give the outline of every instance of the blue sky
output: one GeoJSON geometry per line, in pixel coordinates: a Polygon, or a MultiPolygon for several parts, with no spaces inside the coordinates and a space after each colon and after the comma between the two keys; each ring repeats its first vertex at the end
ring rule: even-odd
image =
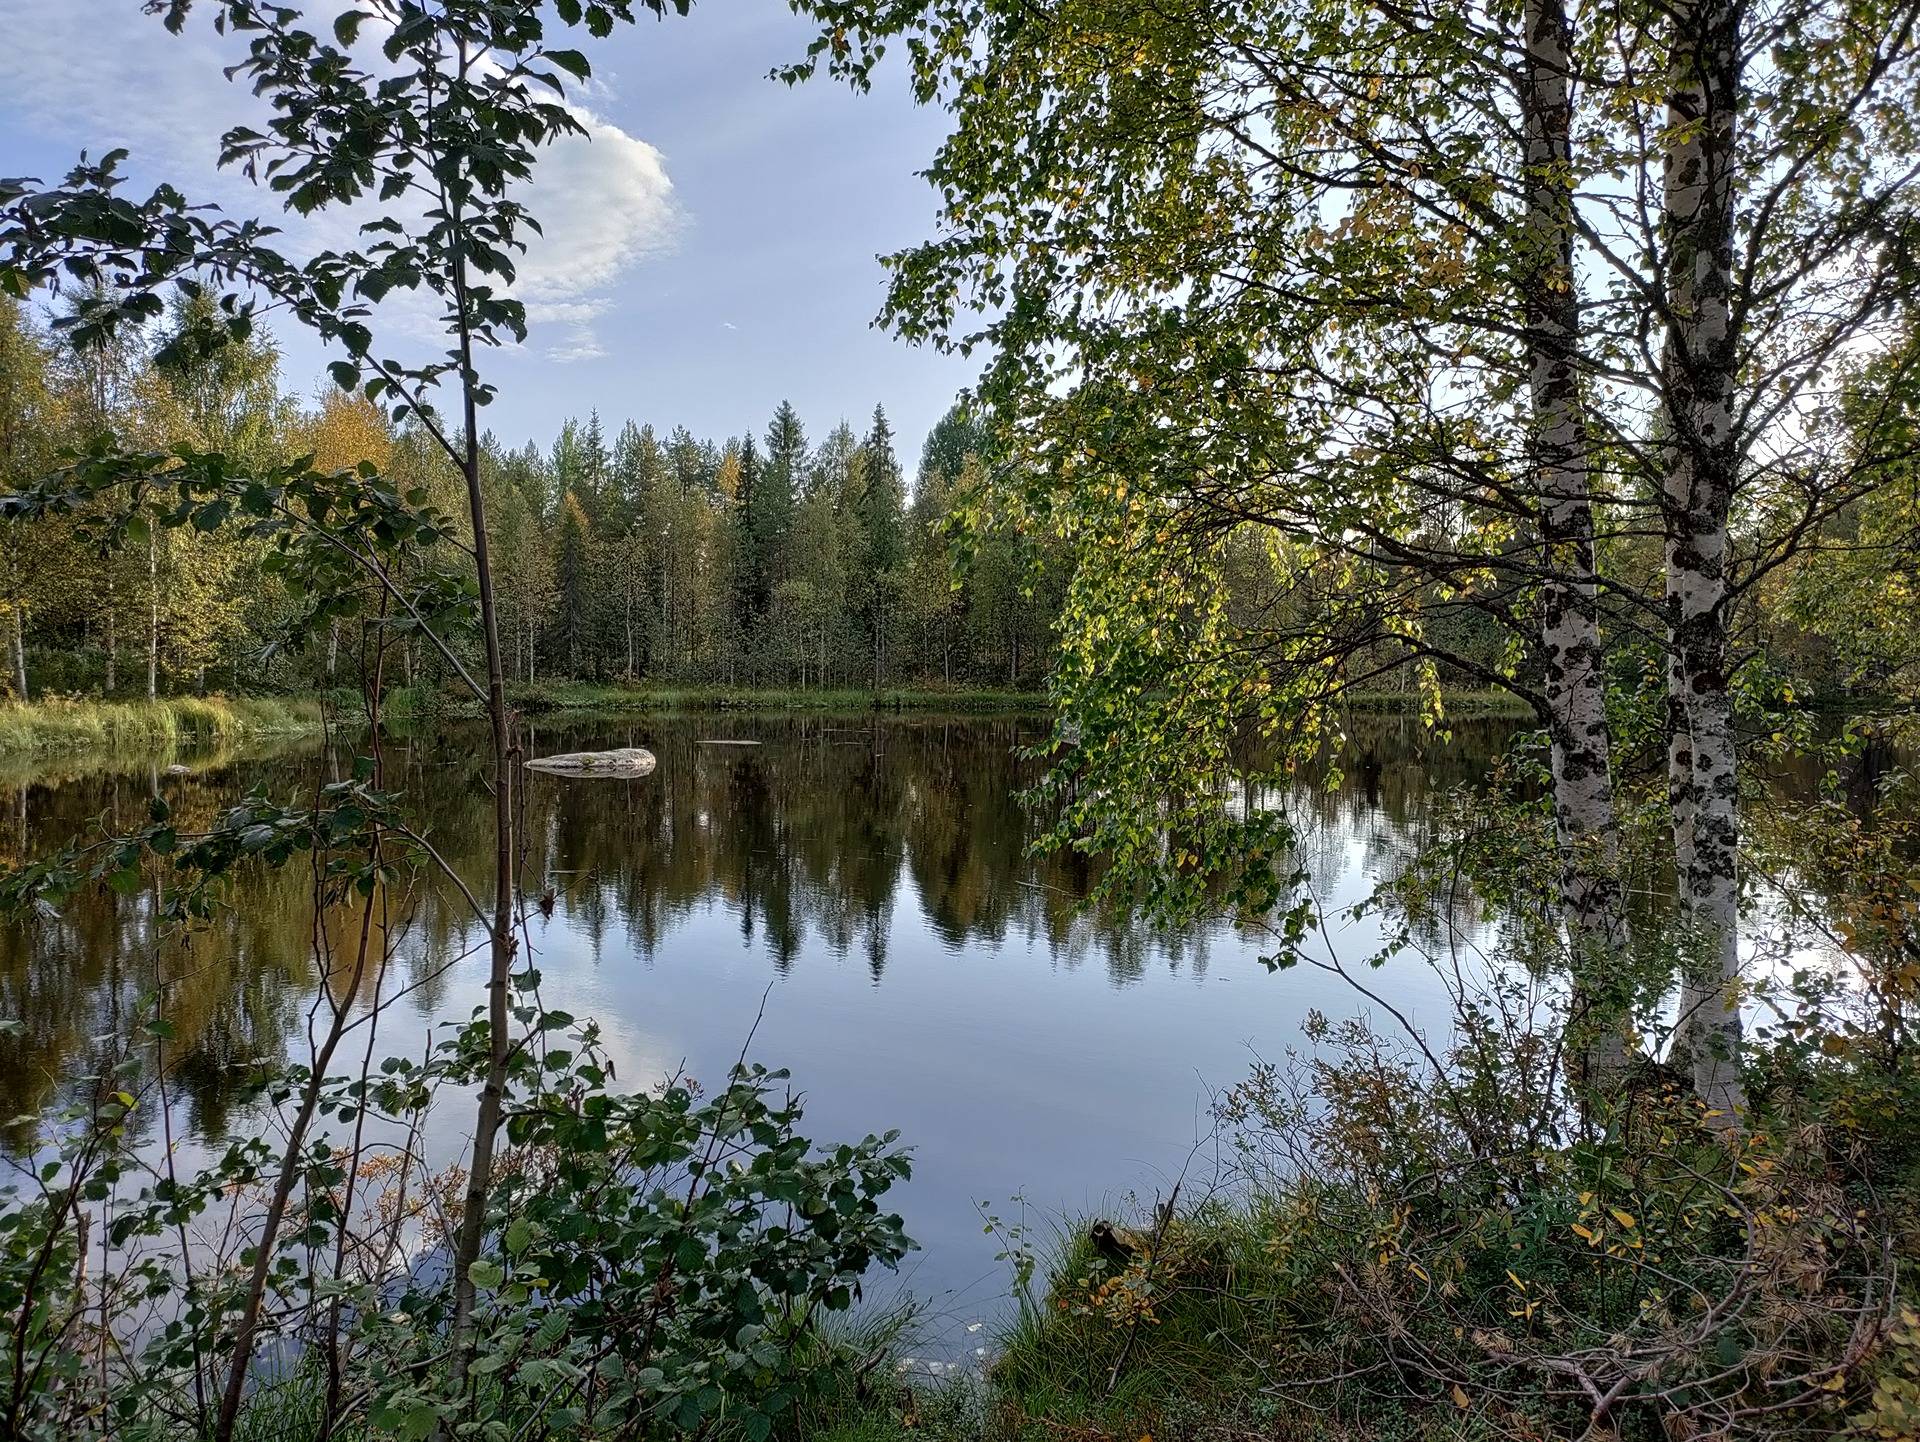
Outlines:
{"type": "MultiPolygon", "coordinates": [[[[505,439],[549,444],[564,417],[597,408],[611,427],[628,417],[715,438],[763,428],[778,401],[791,398],[816,440],[844,415],[860,430],[876,401],[887,405],[910,465],[924,434],[973,375],[976,364],[906,345],[870,326],[885,291],[878,255],[929,235],[937,197],[919,176],[943,133],[943,116],[913,107],[899,72],[882,74],[871,95],[856,96],[824,80],[792,90],[764,78],[774,64],[800,56],[810,32],[779,0],[698,0],[689,17],[641,23],[589,48],[596,76],[582,99],[592,138],[552,152],[532,202],[549,235],[524,266],[524,294],[534,321],[527,346],[492,363],[502,391],[485,422],[505,439]]],[[[0,50],[0,173],[58,176],[82,150],[127,146],[135,185],[166,179],[233,214],[275,214],[274,198],[213,167],[220,130],[258,114],[251,97],[219,74],[233,50],[211,33],[209,5],[174,39],[133,0],[6,0],[8,42],[0,50]]],[[[310,394],[323,384],[319,348],[282,333],[287,387],[310,394]]],[[[345,220],[314,233],[321,242],[347,239],[345,220]]],[[[428,336],[422,320],[397,314],[390,322],[428,336]]],[[[299,220],[288,218],[290,249],[300,244],[299,220]]]]}

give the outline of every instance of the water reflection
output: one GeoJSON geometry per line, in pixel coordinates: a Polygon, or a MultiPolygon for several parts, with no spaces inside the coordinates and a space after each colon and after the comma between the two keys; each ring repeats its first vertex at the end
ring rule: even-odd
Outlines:
{"type": "MultiPolygon", "coordinates": [[[[1201,1129],[1207,1088],[1237,1081],[1254,1051],[1272,1055],[1293,1042],[1307,1008],[1355,1010],[1335,980],[1297,972],[1274,978],[1258,963],[1262,940],[1215,921],[1170,937],[1081,904],[1097,876],[1086,856],[1028,854],[1040,823],[1016,798],[1037,772],[1018,752],[1045,734],[1038,718],[721,716],[529,728],[530,754],[643,744],[660,758],[653,775],[634,781],[527,777],[521,868],[530,902],[529,943],[550,1003],[600,1020],[628,1086],[684,1065],[712,1077],[732,1058],[767,993],[756,1057],[791,1069],[812,1095],[809,1130],[822,1137],[899,1127],[921,1154],[904,1209],[926,1252],[913,1288],[983,1312],[1004,1292],[972,1203],[1021,1190],[1045,1208],[1097,1208],[1111,1187],[1151,1187],[1179,1164],[1201,1129]]],[[[315,916],[304,868],[246,877],[213,924],[184,938],[154,934],[155,893],[77,895],[55,916],[0,930],[0,1013],[25,1022],[24,1036],[0,1039],[0,1116],[35,1116],[94,1071],[158,977],[167,977],[175,1131],[210,1140],[242,1124],[234,1099],[251,1062],[302,1046],[318,944],[338,943],[345,917],[315,916]]],[[[1403,718],[1360,718],[1336,787],[1304,779],[1285,796],[1247,795],[1244,805],[1286,805],[1304,831],[1303,858],[1330,904],[1353,899],[1422,844],[1433,789],[1477,779],[1509,730],[1503,722],[1460,724],[1444,746],[1403,718]]],[[[81,764],[0,785],[8,860],[65,840],[93,825],[132,827],[164,793],[184,830],[205,826],[252,786],[291,799],[350,765],[350,750],[313,748],[186,759],[186,774],[81,764]]],[[[396,953],[385,995],[405,994],[389,1049],[417,1052],[426,1022],[463,1017],[481,995],[479,936],[456,891],[418,879],[383,898],[396,953]]],[[[456,726],[388,749],[388,785],[404,790],[436,849],[484,891],[491,809],[479,732],[456,726]]],[[[18,1121],[6,1137],[14,1148],[31,1146],[35,1127],[18,1121]]]]}

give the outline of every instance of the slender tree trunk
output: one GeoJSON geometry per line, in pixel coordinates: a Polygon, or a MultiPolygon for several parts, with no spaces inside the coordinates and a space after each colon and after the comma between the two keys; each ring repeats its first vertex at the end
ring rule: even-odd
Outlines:
{"type": "Polygon", "coordinates": [[[114,578],[109,564],[106,586],[105,644],[106,649],[105,694],[110,699],[117,688],[117,662],[118,658],[115,587],[114,578]]]}
{"type": "Polygon", "coordinates": [[[1737,1055],[1741,1036],[1738,987],[1737,766],[1728,671],[1729,514],[1741,456],[1733,421],[1738,349],[1732,321],[1736,115],[1739,69],[1737,9],[1731,0],[1683,0],[1670,11],[1668,142],[1664,175],[1669,325],[1663,379],[1667,434],[1664,485],[1669,622],[1672,650],[1670,714],[1677,718],[1670,750],[1670,788],[1683,793],[1673,819],[1687,925],[1680,1022],[1675,1041],[1676,1058],[1689,1068],[1697,1096],[1728,1125],[1744,1105],[1737,1055]]]}
{"type": "Polygon", "coordinates": [[[330,682],[336,676],[340,639],[340,621],[336,618],[330,622],[326,663],[326,674],[330,682]]]}
{"type": "MultiPolygon", "coordinates": [[[[232,1344],[232,1353],[215,1428],[215,1442],[231,1442],[245,1393],[251,1356],[277,1249],[278,1234],[295,1188],[306,1171],[307,1154],[305,1140],[327,1082],[331,1060],[346,1031],[352,1003],[364,975],[366,955],[363,949],[343,992],[336,1001],[329,992],[329,977],[323,972],[319,984],[332,1013],[326,1034],[311,1059],[308,1077],[289,1128],[274,1186],[254,1244],[254,1258],[232,1344]]],[[[318,909],[324,904],[317,887],[313,902],[318,909]]]]}
{"type": "Polygon", "coordinates": [[[636,669],[636,654],[634,612],[634,590],[637,579],[629,563],[627,580],[624,589],[624,618],[626,659],[625,670],[626,678],[630,681],[634,678],[636,669]]]}
{"type": "Polygon", "coordinates": [[[488,1060],[477,1110],[467,1186],[453,1260],[452,1369],[457,1384],[464,1384],[473,1348],[472,1319],[476,1288],[470,1274],[484,1239],[494,1148],[502,1117],[509,1060],[509,986],[516,941],[514,930],[513,783],[514,744],[510,729],[480,470],[477,413],[464,260],[456,253],[452,279],[459,313],[465,426],[463,470],[467,493],[486,663],[494,797],[494,897],[489,939],[488,1060]]]}
{"type": "Polygon", "coordinates": [[[157,698],[157,681],[159,650],[158,544],[156,535],[149,533],[148,570],[149,607],[146,666],[146,698],[151,701],[157,698]]]}
{"type": "Polygon", "coordinates": [[[16,697],[23,702],[30,699],[25,647],[25,603],[17,600],[11,608],[13,626],[10,649],[16,697]]]}
{"type": "Polygon", "coordinates": [[[1572,168],[1571,25],[1564,0],[1525,0],[1526,52],[1521,96],[1526,146],[1527,327],[1534,473],[1543,546],[1542,626],[1555,823],[1560,859],[1562,909],[1572,956],[1574,987],[1573,1048],[1584,1082],[1599,1082],[1625,1067],[1630,1019],[1621,990],[1629,944],[1621,880],[1605,692],[1604,653],[1598,612],[1590,469],[1591,445],[1579,376],[1579,306],[1573,271],[1575,225],[1572,168]]]}

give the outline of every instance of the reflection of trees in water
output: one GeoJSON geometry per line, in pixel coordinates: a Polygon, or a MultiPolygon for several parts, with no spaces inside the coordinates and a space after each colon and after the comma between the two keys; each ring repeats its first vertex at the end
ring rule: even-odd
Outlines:
{"type": "MultiPolygon", "coordinates": [[[[1019,941],[1070,967],[1099,961],[1118,984],[1158,966],[1204,969],[1209,927],[1174,936],[1152,933],[1111,909],[1082,907],[1099,863],[1072,851],[1030,856],[1041,823],[1018,800],[1039,769],[1017,753],[1044,733],[1038,721],[1014,718],[734,718],[723,715],[528,729],[529,754],[638,743],[657,752],[658,769],[642,782],[531,777],[525,791],[522,866],[530,909],[542,899],[595,956],[656,953],[692,915],[720,904],[781,970],[795,965],[808,944],[862,960],[880,982],[903,898],[918,925],[946,950],[1019,941]],[[758,746],[712,746],[703,741],[744,737],[758,746]]],[[[157,965],[172,979],[167,1004],[181,1047],[178,1085],[196,1131],[220,1132],[237,1080],[253,1060],[280,1054],[301,1035],[312,994],[314,911],[305,867],[248,877],[212,924],[186,937],[154,938],[151,896],[76,895],[57,918],[0,930],[0,1012],[26,1021],[27,1036],[0,1042],[0,1099],[10,1114],[44,1108],[63,1079],[87,1074],[90,1038],[117,1031],[153,987],[157,965]]],[[[1459,728],[1453,746],[1433,744],[1406,718],[1360,717],[1352,724],[1338,784],[1303,774],[1278,792],[1248,791],[1241,804],[1285,807],[1302,828],[1302,857],[1322,894],[1330,894],[1359,863],[1387,875],[1421,844],[1430,789],[1477,778],[1506,728],[1459,728]]],[[[138,824],[154,786],[164,789],[185,830],[206,825],[248,785],[288,798],[313,785],[313,758],[283,755],[178,778],[96,772],[5,794],[6,846],[17,854],[71,839],[100,814],[109,826],[138,824]]],[[[460,728],[388,751],[393,773],[434,845],[477,889],[486,886],[489,800],[479,752],[460,728]]],[[[443,1011],[446,967],[473,943],[472,924],[456,895],[420,883],[391,899],[398,961],[387,992],[406,985],[423,1014],[443,1011]]],[[[318,930],[323,939],[358,925],[346,911],[318,930]]]]}

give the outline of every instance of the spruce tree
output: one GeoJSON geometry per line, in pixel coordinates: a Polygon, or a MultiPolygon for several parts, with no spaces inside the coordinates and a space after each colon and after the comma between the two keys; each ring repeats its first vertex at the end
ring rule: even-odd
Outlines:
{"type": "Polygon", "coordinates": [[[871,655],[872,683],[877,690],[883,682],[889,633],[902,593],[905,562],[904,489],[892,431],[882,406],[876,405],[870,430],[861,447],[862,484],[858,493],[857,509],[862,552],[859,584],[862,616],[871,655]]]}
{"type": "Polygon", "coordinates": [[[750,515],[771,585],[784,578],[784,541],[790,528],[794,505],[806,473],[808,449],[802,424],[791,402],[783,401],[776,411],[767,431],[765,460],[750,515]]]}
{"type": "Polygon", "coordinates": [[[762,468],[751,433],[741,439],[738,458],[737,483],[733,509],[732,588],[735,653],[751,656],[760,622],[766,611],[769,595],[768,577],[755,523],[762,481],[762,468]]]}

